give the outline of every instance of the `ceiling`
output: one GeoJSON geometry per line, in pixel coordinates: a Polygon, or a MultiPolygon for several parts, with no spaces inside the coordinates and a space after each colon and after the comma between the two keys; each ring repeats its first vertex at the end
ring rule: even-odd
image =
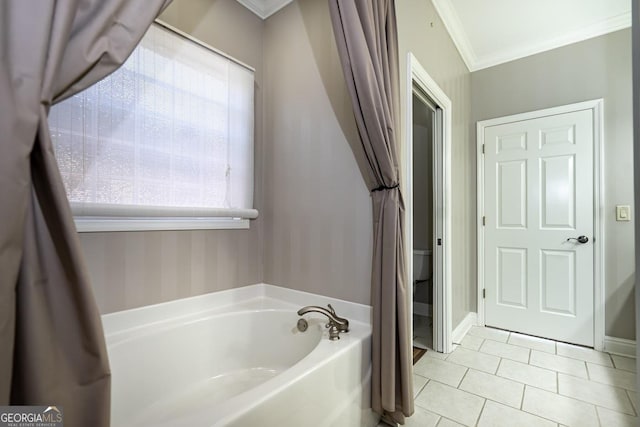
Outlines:
{"type": "MultiPolygon", "coordinates": [[[[468,68],[474,71],[591,38],[631,26],[631,0],[431,0],[437,10],[468,68]]],[[[236,0],[264,20],[294,0],[236,0]]]]}
{"type": "Polygon", "coordinates": [[[278,11],[285,6],[294,0],[236,0],[240,3],[246,7],[261,18],[265,19],[278,11]]]}
{"type": "Polygon", "coordinates": [[[432,1],[470,71],[474,71],[591,38],[631,26],[631,0],[436,0],[432,1]]]}

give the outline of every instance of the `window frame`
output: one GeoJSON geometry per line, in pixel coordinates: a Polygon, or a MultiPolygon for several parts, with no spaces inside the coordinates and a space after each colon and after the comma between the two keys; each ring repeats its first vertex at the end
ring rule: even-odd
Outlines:
{"type": "MultiPolygon", "coordinates": [[[[81,233],[92,232],[145,231],[198,230],[227,229],[250,229],[250,220],[258,217],[258,209],[193,208],[145,206],[137,205],[104,205],[97,203],[84,203],[70,202],[71,209],[77,232],[81,233]]],[[[255,73],[256,69],[157,18],[153,23],[173,33],[255,73]]],[[[255,153],[255,97],[254,100],[254,116],[253,141],[255,153]]],[[[254,192],[255,190],[255,163],[252,167],[254,174],[254,192]]]]}

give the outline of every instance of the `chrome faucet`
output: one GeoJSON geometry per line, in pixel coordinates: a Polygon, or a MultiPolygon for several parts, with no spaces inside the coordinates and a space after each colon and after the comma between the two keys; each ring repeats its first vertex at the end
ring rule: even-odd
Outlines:
{"type": "Polygon", "coordinates": [[[328,303],[328,310],[322,307],[316,306],[307,306],[300,309],[297,313],[300,316],[312,312],[320,313],[326,316],[329,320],[329,322],[326,326],[329,330],[329,336],[330,340],[336,340],[340,338],[339,335],[340,332],[349,332],[349,321],[346,319],[338,316],[332,306],[328,303]]]}

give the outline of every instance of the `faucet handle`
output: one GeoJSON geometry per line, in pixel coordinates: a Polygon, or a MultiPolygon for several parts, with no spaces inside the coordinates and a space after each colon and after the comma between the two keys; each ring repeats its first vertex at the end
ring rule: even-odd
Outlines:
{"type": "Polygon", "coordinates": [[[341,339],[340,338],[339,333],[340,333],[339,329],[335,325],[331,325],[331,326],[329,329],[329,339],[332,341],[341,339]]]}
{"type": "Polygon", "coordinates": [[[328,308],[331,313],[335,316],[337,316],[336,312],[335,311],[331,305],[332,304],[328,304],[328,308]]]}
{"type": "MultiPolygon", "coordinates": [[[[336,317],[337,317],[337,315],[331,304],[328,304],[328,309],[331,314],[336,317]]],[[[334,322],[330,319],[328,323],[326,325],[325,323],[325,328],[329,328],[333,326],[334,326],[334,322]]]]}

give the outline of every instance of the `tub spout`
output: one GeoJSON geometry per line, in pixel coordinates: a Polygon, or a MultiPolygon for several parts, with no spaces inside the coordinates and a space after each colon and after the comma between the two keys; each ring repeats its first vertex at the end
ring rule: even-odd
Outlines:
{"type": "Polygon", "coordinates": [[[313,312],[319,313],[324,315],[329,319],[329,323],[325,326],[329,329],[330,340],[334,340],[339,339],[339,332],[349,332],[349,321],[346,319],[338,316],[332,306],[328,303],[328,309],[317,306],[307,306],[298,310],[297,314],[301,316],[308,313],[313,312]]]}

